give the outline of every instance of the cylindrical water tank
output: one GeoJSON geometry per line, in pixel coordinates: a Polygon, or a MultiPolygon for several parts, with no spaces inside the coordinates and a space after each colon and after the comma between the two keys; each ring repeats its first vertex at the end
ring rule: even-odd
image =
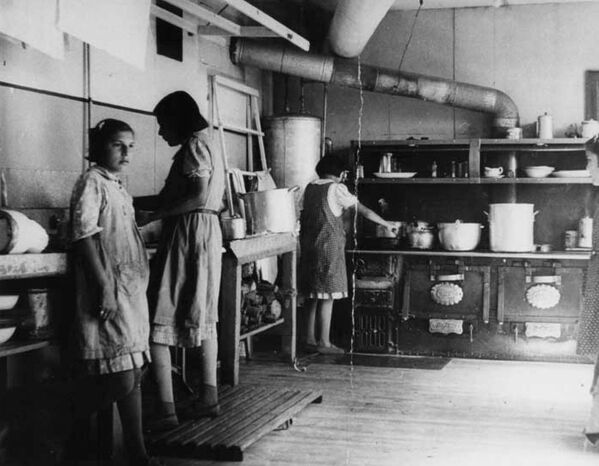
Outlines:
{"type": "Polygon", "coordinates": [[[273,178],[279,188],[299,185],[301,194],[308,183],[316,178],[315,166],[320,159],[321,151],[321,118],[300,114],[288,114],[286,115],[269,117],[265,119],[264,129],[265,133],[265,146],[267,159],[273,178]]]}

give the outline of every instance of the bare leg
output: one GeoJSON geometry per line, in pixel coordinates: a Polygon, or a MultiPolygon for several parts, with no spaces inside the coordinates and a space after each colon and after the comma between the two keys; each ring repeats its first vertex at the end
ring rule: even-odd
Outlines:
{"type": "Polygon", "coordinates": [[[213,339],[209,340],[203,340],[201,348],[202,354],[201,360],[202,370],[202,381],[203,389],[201,395],[203,403],[204,402],[208,405],[213,405],[218,403],[217,386],[217,366],[218,344],[217,339],[213,339]]]}
{"type": "Polygon", "coordinates": [[[137,373],[131,377],[131,391],[126,395],[117,401],[118,408],[122,426],[124,442],[130,459],[133,465],[146,465],[149,459],[146,450],[142,430],[142,410],[141,403],[140,374],[138,370],[137,373]]]}
{"type": "Polygon", "coordinates": [[[306,335],[305,337],[307,345],[316,345],[317,343],[316,335],[315,331],[316,323],[316,313],[317,307],[319,300],[315,299],[306,299],[305,301],[307,310],[306,329],[306,335]]]}
{"type": "Polygon", "coordinates": [[[159,413],[157,423],[151,430],[162,430],[174,427],[178,425],[178,421],[175,409],[172,378],[172,364],[170,351],[168,345],[155,344],[151,344],[150,347],[152,359],[152,369],[158,388],[159,401],[158,406],[159,413]]]}
{"type": "Polygon", "coordinates": [[[196,418],[207,417],[215,417],[219,415],[220,411],[220,407],[218,403],[217,372],[217,367],[218,345],[217,339],[207,339],[202,341],[201,350],[201,363],[202,377],[201,384],[197,400],[194,404],[192,416],[196,418]]]}
{"type": "Polygon", "coordinates": [[[333,299],[320,299],[318,302],[318,320],[320,331],[318,343],[317,347],[317,351],[322,354],[344,354],[344,350],[333,345],[330,340],[330,333],[332,313],[334,301],[333,299]]]}
{"type": "Polygon", "coordinates": [[[330,337],[330,332],[332,312],[334,300],[332,299],[318,299],[318,320],[320,332],[319,338],[318,342],[319,346],[329,347],[331,346],[330,337]]]}

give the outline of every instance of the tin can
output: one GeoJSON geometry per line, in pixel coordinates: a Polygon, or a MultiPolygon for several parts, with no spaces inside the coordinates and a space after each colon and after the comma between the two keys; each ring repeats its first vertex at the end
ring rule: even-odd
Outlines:
{"type": "Polygon", "coordinates": [[[566,249],[573,248],[577,247],[578,239],[578,232],[575,230],[568,230],[565,232],[565,236],[564,245],[566,249]]]}
{"type": "Polygon", "coordinates": [[[507,139],[516,140],[518,140],[522,138],[522,129],[518,127],[513,127],[515,128],[508,128],[507,131],[507,139]]]}
{"type": "Polygon", "coordinates": [[[364,166],[360,164],[359,163],[356,167],[356,178],[359,179],[363,178],[364,176],[364,166]]]}

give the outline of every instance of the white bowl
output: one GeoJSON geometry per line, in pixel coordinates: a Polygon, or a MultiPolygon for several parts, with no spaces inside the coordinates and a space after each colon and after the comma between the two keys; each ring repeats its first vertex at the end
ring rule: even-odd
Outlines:
{"type": "Polygon", "coordinates": [[[548,176],[553,172],[554,172],[555,168],[550,166],[531,166],[523,168],[527,176],[533,178],[544,178],[548,176]]]}
{"type": "Polygon", "coordinates": [[[13,308],[16,304],[18,300],[19,296],[20,295],[1,295],[0,293],[0,310],[8,310],[13,308]]]}
{"type": "Polygon", "coordinates": [[[0,328],[0,344],[2,344],[9,340],[13,335],[15,333],[16,327],[17,326],[12,326],[14,327],[6,327],[0,328]]]}

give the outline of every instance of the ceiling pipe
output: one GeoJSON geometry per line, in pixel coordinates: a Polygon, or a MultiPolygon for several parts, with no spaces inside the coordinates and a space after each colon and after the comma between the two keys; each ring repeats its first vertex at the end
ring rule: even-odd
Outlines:
{"type": "Polygon", "coordinates": [[[444,105],[489,113],[494,116],[493,127],[497,136],[504,136],[507,129],[518,126],[519,122],[519,112],[511,98],[501,91],[491,88],[435,77],[362,65],[358,74],[358,63],[333,57],[306,53],[282,43],[266,42],[244,39],[238,39],[231,42],[231,59],[236,64],[249,65],[310,80],[347,87],[400,96],[415,98],[444,105]]]}
{"type": "Polygon", "coordinates": [[[363,50],[376,29],[392,5],[394,4],[395,0],[341,0],[338,4],[331,22],[328,34],[329,45],[334,53],[340,56],[348,58],[357,57],[363,50]]]}

